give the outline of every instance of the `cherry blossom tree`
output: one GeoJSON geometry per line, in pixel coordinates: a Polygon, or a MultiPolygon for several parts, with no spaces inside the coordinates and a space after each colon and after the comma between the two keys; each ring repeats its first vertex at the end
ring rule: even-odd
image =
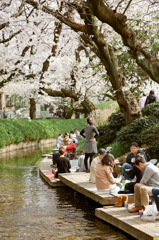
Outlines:
{"type": "MultiPolygon", "coordinates": [[[[121,110],[123,111],[127,123],[140,116],[140,110],[134,97],[129,88],[130,81],[125,73],[128,64],[123,65],[119,58],[122,52],[129,53],[146,74],[143,78],[147,79],[148,74],[154,81],[158,82],[158,55],[156,39],[154,35],[157,28],[151,20],[156,17],[154,11],[147,21],[145,20],[149,13],[149,7],[152,11],[158,7],[157,1],[151,1],[152,5],[146,0],[142,9],[139,1],[116,1],[118,0],[110,1],[102,0],[96,1],[92,0],[52,1],[36,1],[32,0],[18,1],[10,0],[0,5],[6,10],[2,12],[2,20],[0,27],[3,44],[8,44],[6,48],[9,52],[11,57],[5,63],[6,68],[0,66],[0,72],[7,75],[9,69],[9,76],[3,80],[18,79],[24,78],[33,82],[38,92],[49,94],[51,96],[71,96],[77,102],[83,103],[83,106],[89,107],[89,102],[86,93],[90,93],[90,86],[100,94],[102,87],[106,88],[102,80],[104,78],[110,82],[121,110]],[[148,33],[142,30],[142,19],[139,14],[140,12],[147,26],[152,34],[148,44],[148,33]],[[77,48],[83,48],[79,52],[81,56],[77,58],[75,53],[77,48]],[[146,50],[146,46],[150,46],[150,50],[146,50]],[[152,39],[156,46],[152,45],[152,39]],[[93,69],[98,70],[93,73],[93,69]]],[[[134,74],[131,79],[135,84],[138,75],[134,74]]],[[[4,46],[2,47],[3,56],[5,56],[4,46]]]]}
{"type": "MultiPolygon", "coordinates": [[[[5,9],[2,15],[4,19],[3,22],[7,18],[9,24],[3,25],[5,29],[0,46],[2,51],[4,62],[1,61],[1,75],[4,80],[0,82],[2,87],[4,83],[7,83],[12,80],[17,81],[21,81],[21,87],[23,82],[25,83],[23,87],[25,90],[28,81],[32,87],[28,88],[27,92],[20,91],[24,94],[29,94],[32,102],[33,102],[33,98],[37,98],[39,93],[46,95],[46,93],[52,96],[69,97],[74,100],[73,108],[77,111],[79,111],[89,114],[95,107],[88,97],[90,93],[99,91],[98,89],[105,85],[104,80],[100,77],[101,73],[94,73],[93,69],[94,65],[94,56],[91,56],[93,60],[88,61],[89,56],[88,51],[85,46],[80,46],[79,44],[78,37],[70,30],[63,28],[62,30],[62,24],[54,19],[45,18],[43,12],[38,13],[29,21],[30,8],[25,10],[25,17],[15,13],[10,14],[10,8],[13,9],[13,1],[10,1],[9,4],[2,4],[5,9]],[[14,28],[18,28],[17,38],[14,32],[12,36],[8,37],[7,34],[11,32],[14,28]],[[4,56],[6,56],[6,49],[8,53],[6,59],[4,56]],[[65,36],[67,30],[68,37],[65,36]],[[74,45],[71,44],[74,39],[74,45]],[[83,109],[79,108],[80,105],[83,109]]],[[[22,13],[23,1],[22,5],[18,5],[17,9],[22,13]]],[[[33,116],[35,115],[35,111],[31,111],[33,116]]]]}

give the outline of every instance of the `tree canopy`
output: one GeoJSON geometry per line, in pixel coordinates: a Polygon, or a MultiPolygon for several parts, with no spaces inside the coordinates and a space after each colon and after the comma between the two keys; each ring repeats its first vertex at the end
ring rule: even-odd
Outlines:
{"type": "Polygon", "coordinates": [[[111,89],[111,93],[115,94],[119,106],[125,117],[127,124],[140,116],[140,110],[136,101],[136,96],[130,91],[151,78],[154,82],[159,82],[159,57],[158,52],[159,46],[158,37],[158,18],[159,4],[157,0],[146,1],[128,0],[130,1],[120,0],[89,0],[43,1],[25,0],[21,1],[9,0],[1,3],[0,42],[1,55],[0,72],[3,77],[4,81],[1,82],[1,86],[5,83],[12,80],[23,80],[28,81],[34,85],[34,95],[37,93],[49,94],[51,96],[69,96],[76,102],[83,104],[82,106],[90,112],[93,108],[92,104],[88,101],[88,97],[91,92],[99,95],[111,89]],[[130,84],[134,86],[130,90],[130,84]]]}

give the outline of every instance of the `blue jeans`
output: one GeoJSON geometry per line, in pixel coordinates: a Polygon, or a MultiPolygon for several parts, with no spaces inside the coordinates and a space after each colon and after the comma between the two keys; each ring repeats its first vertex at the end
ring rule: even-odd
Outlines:
{"type": "Polygon", "coordinates": [[[122,167],[123,169],[123,175],[125,178],[125,180],[130,180],[129,172],[125,171],[125,169],[132,169],[132,166],[129,164],[125,162],[122,167]]]}
{"type": "Polygon", "coordinates": [[[159,188],[154,188],[153,187],[152,192],[156,205],[158,212],[159,210],[159,188]]]}

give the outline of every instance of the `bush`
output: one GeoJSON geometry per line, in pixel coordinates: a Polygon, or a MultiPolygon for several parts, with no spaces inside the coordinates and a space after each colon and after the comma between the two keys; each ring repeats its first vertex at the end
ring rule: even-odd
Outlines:
{"type": "Polygon", "coordinates": [[[147,149],[146,148],[146,153],[150,158],[151,159],[158,159],[159,161],[159,140],[157,141],[156,142],[153,146],[152,146],[147,149]]]}
{"type": "Polygon", "coordinates": [[[146,105],[143,109],[142,107],[142,115],[144,116],[148,116],[157,117],[155,118],[159,119],[159,102],[154,103],[146,105]]]}
{"type": "Polygon", "coordinates": [[[16,144],[22,142],[34,141],[38,141],[42,139],[53,138],[57,138],[59,134],[60,133],[64,134],[66,132],[70,132],[70,131],[75,129],[76,127],[80,132],[82,129],[86,124],[86,119],[55,119],[47,120],[49,119],[41,120],[33,120],[31,121],[23,119],[13,120],[15,119],[0,119],[0,148],[7,146],[11,144],[16,144]]]}
{"type": "Polygon", "coordinates": [[[144,130],[157,123],[157,119],[156,118],[148,117],[142,117],[135,120],[131,123],[128,125],[124,127],[119,131],[117,135],[117,139],[116,140],[127,147],[133,142],[137,142],[139,145],[145,142],[142,139],[141,132],[144,130]]]}
{"type": "Polygon", "coordinates": [[[154,145],[159,138],[159,124],[155,124],[157,125],[154,125],[150,127],[143,131],[142,130],[141,136],[142,142],[144,142],[146,144],[151,146],[154,145]]]}
{"type": "Polygon", "coordinates": [[[125,127],[125,121],[123,113],[120,111],[117,112],[112,114],[108,119],[108,124],[106,125],[102,125],[98,127],[99,135],[98,139],[98,143],[99,147],[101,147],[103,146],[111,143],[116,139],[117,133],[124,125],[125,127]]]}
{"type": "Polygon", "coordinates": [[[156,158],[159,159],[159,136],[158,138],[159,134],[159,124],[155,124],[157,125],[154,125],[150,127],[144,131],[142,132],[141,136],[142,140],[145,144],[149,145],[149,147],[146,151],[146,153],[150,156],[151,160],[152,158],[156,158]]]}
{"type": "Polygon", "coordinates": [[[112,151],[111,152],[114,156],[116,158],[121,156],[127,152],[129,152],[129,149],[131,148],[124,146],[126,145],[122,145],[118,142],[114,142],[110,144],[105,147],[104,146],[105,150],[107,146],[112,147],[112,151]]]}

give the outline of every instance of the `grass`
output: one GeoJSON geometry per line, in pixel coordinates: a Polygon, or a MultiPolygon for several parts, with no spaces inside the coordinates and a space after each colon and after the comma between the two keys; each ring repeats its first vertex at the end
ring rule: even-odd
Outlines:
{"type": "Polygon", "coordinates": [[[96,104],[96,108],[101,110],[108,109],[112,109],[113,106],[114,108],[114,104],[116,107],[117,103],[118,102],[111,100],[109,101],[105,101],[98,104],[96,104]]]}
{"type": "Polygon", "coordinates": [[[114,112],[117,111],[118,107],[118,105],[116,101],[105,101],[107,102],[102,102],[96,105],[97,109],[95,110],[93,115],[94,123],[97,126],[105,124],[107,124],[107,120],[110,115],[114,112]]]}

